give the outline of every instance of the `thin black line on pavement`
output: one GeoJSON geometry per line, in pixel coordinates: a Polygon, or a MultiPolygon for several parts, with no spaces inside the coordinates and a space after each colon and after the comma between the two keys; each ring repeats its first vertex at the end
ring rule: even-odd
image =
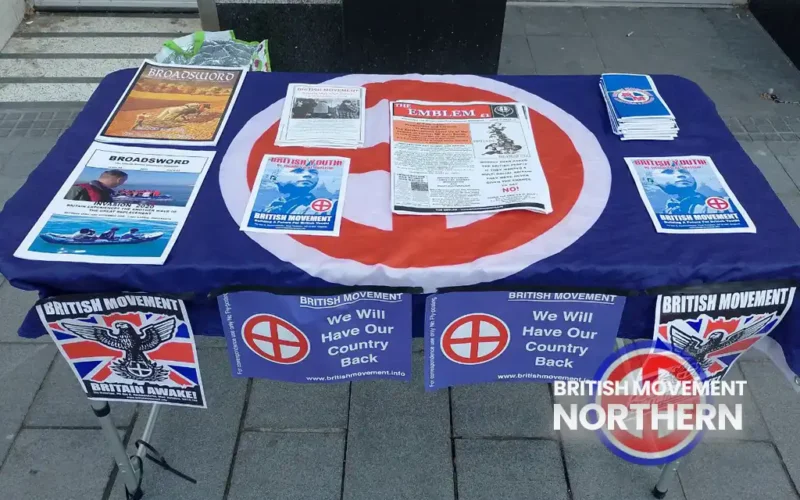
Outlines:
{"type": "Polygon", "coordinates": [[[453,420],[452,387],[448,387],[448,400],[449,416],[450,430],[451,452],[451,461],[453,473],[454,500],[458,500],[459,496],[457,467],[455,441],[455,434],[453,420]]]}
{"type": "Polygon", "coordinates": [[[347,409],[346,426],[344,432],[344,445],[342,465],[342,471],[340,485],[340,500],[344,500],[346,470],[347,454],[350,419],[350,412],[352,396],[352,382],[350,382],[348,386],[348,400],[347,409]]]}
{"type": "Polygon", "coordinates": [[[230,465],[225,485],[223,496],[223,500],[227,500],[232,484],[232,480],[237,458],[241,437],[245,429],[245,422],[252,390],[253,382],[253,378],[248,378],[243,406],[239,422],[230,465]]]}
{"type": "MultiPolygon", "coordinates": [[[[574,494],[571,485],[564,446],[562,433],[559,429],[557,432],[558,438],[558,442],[565,482],[567,487],[567,492],[569,500],[574,500],[574,494]]],[[[554,407],[555,401],[552,384],[548,384],[548,392],[550,396],[551,403],[551,407],[554,407]]]]}

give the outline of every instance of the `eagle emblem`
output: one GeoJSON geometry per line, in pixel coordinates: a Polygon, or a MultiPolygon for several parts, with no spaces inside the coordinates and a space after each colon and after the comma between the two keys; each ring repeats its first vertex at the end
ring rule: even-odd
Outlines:
{"type": "Polygon", "coordinates": [[[173,338],[177,329],[177,320],[172,317],[142,327],[137,330],[131,323],[124,321],[115,321],[111,327],[86,324],[61,322],[63,328],[84,339],[98,342],[111,348],[123,351],[123,356],[112,363],[111,368],[114,373],[122,377],[134,380],[155,382],[165,380],[169,374],[169,370],[148,358],[147,353],[173,338]]]}
{"type": "Polygon", "coordinates": [[[704,370],[708,370],[723,349],[728,354],[732,354],[726,350],[738,342],[759,335],[765,326],[775,319],[776,315],[774,313],[765,316],[746,325],[742,328],[726,336],[726,332],[722,330],[716,330],[709,334],[706,339],[701,339],[689,332],[683,330],[674,324],[669,326],[669,340],[673,346],[694,359],[704,370]]]}

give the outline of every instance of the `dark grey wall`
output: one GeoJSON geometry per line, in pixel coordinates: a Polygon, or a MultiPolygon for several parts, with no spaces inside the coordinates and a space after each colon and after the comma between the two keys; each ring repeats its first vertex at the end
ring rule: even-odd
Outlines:
{"type": "Polygon", "coordinates": [[[751,0],[749,9],[798,68],[800,68],[800,0],[751,0]]]}

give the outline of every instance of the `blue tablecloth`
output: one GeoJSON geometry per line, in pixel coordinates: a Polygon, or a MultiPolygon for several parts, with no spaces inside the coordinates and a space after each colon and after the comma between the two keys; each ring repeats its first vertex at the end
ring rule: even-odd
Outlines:
{"type": "MultiPolygon", "coordinates": [[[[495,80],[534,94],[566,111],[596,136],[611,168],[610,198],[598,218],[578,240],[555,254],[493,283],[499,286],[556,286],[641,292],[656,287],[755,280],[800,278],[800,231],[766,181],[724,125],[710,100],[694,82],[675,76],[655,76],[655,84],[676,115],[681,136],[673,142],[642,141],[622,142],[612,134],[599,90],[597,76],[491,76],[495,80]],[[625,164],[624,156],[710,155],[757,227],[757,234],[669,235],[656,233],[625,164]]],[[[271,254],[239,230],[223,199],[219,181],[220,164],[232,141],[249,119],[285,96],[287,84],[298,82],[316,83],[329,80],[331,75],[264,73],[251,73],[246,79],[217,149],[217,155],[184,228],[164,266],[113,265],[28,261],[11,256],[86,150],[134,74],[132,70],[122,70],[105,78],[71,127],[0,214],[0,271],[15,287],[39,290],[43,295],[115,291],[144,291],[194,294],[187,304],[196,333],[222,335],[215,301],[205,297],[210,291],[230,285],[266,285],[290,288],[327,287],[331,284],[271,254]]],[[[619,335],[631,338],[652,336],[655,296],[640,294],[629,297],[619,335]]],[[[772,335],[782,346],[790,367],[800,373],[800,334],[800,311],[796,305],[772,335]]],[[[45,332],[31,314],[20,329],[20,335],[33,338],[45,332]]],[[[415,324],[420,323],[424,296],[415,297],[415,324]]],[[[349,228],[343,227],[341,239],[347,240],[349,228]]],[[[404,98],[415,98],[412,85],[404,98]]]]}

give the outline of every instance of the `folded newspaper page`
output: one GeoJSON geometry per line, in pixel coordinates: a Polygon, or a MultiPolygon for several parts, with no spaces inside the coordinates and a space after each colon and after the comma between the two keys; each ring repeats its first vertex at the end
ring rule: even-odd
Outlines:
{"type": "Polygon", "coordinates": [[[288,156],[274,155],[264,155],[240,228],[242,231],[327,236],[338,236],[341,221],[349,163],[349,159],[341,157],[288,156]]]}
{"type": "Polygon", "coordinates": [[[82,262],[114,264],[163,264],[178,236],[215,154],[211,151],[199,151],[128,147],[93,143],[14,254],[18,258],[33,260],[82,262]]]}
{"type": "Polygon", "coordinates": [[[416,101],[391,102],[392,124],[391,139],[392,211],[400,214],[431,215],[446,213],[487,213],[523,209],[547,214],[552,212],[548,186],[538,155],[526,107],[519,103],[470,102],[466,103],[440,103],[416,101]]]}
{"type": "Polygon", "coordinates": [[[365,135],[365,89],[360,87],[296,84],[289,84],[275,143],[279,146],[294,146],[344,148],[356,148],[364,145],[365,135]]]}

